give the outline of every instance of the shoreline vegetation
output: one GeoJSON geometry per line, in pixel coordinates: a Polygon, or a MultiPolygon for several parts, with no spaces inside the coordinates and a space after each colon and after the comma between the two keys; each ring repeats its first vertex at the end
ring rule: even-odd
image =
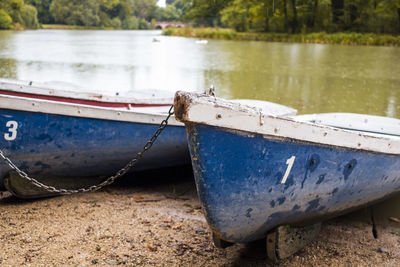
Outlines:
{"type": "Polygon", "coordinates": [[[113,27],[109,27],[91,26],[93,27],[88,26],[74,25],[54,24],[42,24],[40,27],[40,29],[51,30],[123,30],[113,27]]]}
{"type": "Polygon", "coordinates": [[[231,40],[258,41],[277,42],[300,43],[338,44],[343,45],[360,45],[383,46],[400,46],[400,36],[383,34],[365,33],[327,33],[323,32],[317,33],[301,33],[297,34],[281,33],[268,33],[246,32],[238,32],[232,29],[220,28],[213,28],[209,27],[205,28],[196,28],[188,27],[186,28],[167,28],[162,31],[162,34],[168,36],[173,36],[190,37],[204,39],[231,40]]]}

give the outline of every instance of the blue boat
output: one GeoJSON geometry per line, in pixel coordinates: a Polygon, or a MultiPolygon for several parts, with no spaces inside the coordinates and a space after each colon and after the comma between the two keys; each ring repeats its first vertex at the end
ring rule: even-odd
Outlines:
{"type": "MultiPolygon", "coordinates": [[[[158,128],[161,121],[165,119],[174,98],[163,96],[159,97],[154,93],[150,93],[147,98],[142,92],[135,98],[133,94],[114,96],[108,96],[95,93],[86,93],[68,88],[64,90],[51,88],[55,86],[29,82],[2,80],[0,82],[0,148],[7,157],[18,167],[32,177],[50,177],[49,184],[56,187],[60,186],[58,181],[69,177],[69,188],[75,188],[83,185],[80,181],[89,180],[89,186],[99,182],[98,176],[103,180],[123,167],[141,150],[158,128]],[[90,182],[91,177],[97,178],[90,182]]],[[[168,126],[160,136],[154,145],[135,166],[135,170],[142,170],[190,164],[190,159],[183,125],[171,117],[168,126]]],[[[0,161],[0,187],[5,187],[17,195],[24,197],[42,196],[36,192],[20,193],[17,188],[12,188],[9,179],[13,170],[6,162],[0,161]]]]}
{"type": "Polygon", "coordinates": [[[318,114],[286,117],[267,115],[256,109],[245,107],[239,104],[206,95],[182,92],[177,92],[175,96],[175,117],[185,123],[195,179],[200,200],[204,209],[206,218],[218,247],[224,242],[243,243],[266,238],[271,231],[283,226],[302,226],[322,221],[384,198],[400,191],[400,120],[376,116],[355,114],[318,114]]]}

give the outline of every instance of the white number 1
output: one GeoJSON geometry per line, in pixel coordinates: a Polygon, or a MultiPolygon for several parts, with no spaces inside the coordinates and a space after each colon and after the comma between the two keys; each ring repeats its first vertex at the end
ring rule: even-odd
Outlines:
{"type": "Polygon", "coordinates": [[[10,133],[5,133],[4,136],[5,140],[11,141],[15,139],[17,135],[17,133],[18,123],[15,121],[9,121],[6,123],[6,127],[9,127],[8,132],[10,133]]]}
{"type": "Polygon", "coordinates": [[[292,167],[294,163],[296,157],[294,156],[293,156],[288,159],[287,158],[286,164],[288,165],[285,173],[283,178],[281,182],[283,184],[285,183],[290,173],[292,167]]]}

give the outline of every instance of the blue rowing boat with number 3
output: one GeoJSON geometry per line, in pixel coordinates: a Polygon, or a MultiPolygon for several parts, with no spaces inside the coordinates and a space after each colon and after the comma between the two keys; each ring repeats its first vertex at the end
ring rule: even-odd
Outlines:
{"type": "Polygon", "coordinates": [[[315,223],[389,196],[400,191],[400,120],[368,115],[334,113],[285,117],[266,115],[258,110],[225,100],[201,94],[177,92],[175,98],[175,115],[178,120],[185,123],[198,194],[205,211],[207,221],[214,234],[214,242],[249,242],[267,237],[272,230],[284,225],[299,226],[315,223]]]}
{"type": "MultiPolygon", "coordinates": [[[[116,173],[141,151],[166,117],[173,101],[173,94],[164,92],[142,92],[114,95],[103,95],[96,93],[86,93],[80,88],[74,88],[60,84],[48,84],[0,79],[0,149],[16,166],[30,176],[57,188],[79,188],[93,185],[116,173]]],[[[183,125],[171,117],[168,126],[159,137],[156,142],[136,165],[134,170],[142,170],[190,164],[189,154],[183,125]]],[[[8,190],[20,197],[36,197],[47,195],[48,192],[37,192],[26,186],[21,187],[20,177],[13,175],[14,171],[3,159],[0,163],[0,188],[8,190]]]]}

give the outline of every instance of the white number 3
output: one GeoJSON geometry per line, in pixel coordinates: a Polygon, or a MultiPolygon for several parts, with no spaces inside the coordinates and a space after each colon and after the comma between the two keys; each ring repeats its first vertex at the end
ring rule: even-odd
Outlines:
{"type": "Polygon", "coordinates": [[[15,139],[17,135],[17,133],[18,123],[15,121],[9,121],[6,123],[6,127],[10,128],[8,130],[9,133],[5,133],[4,136],[5,140],[11,141],[15,139]]]}

